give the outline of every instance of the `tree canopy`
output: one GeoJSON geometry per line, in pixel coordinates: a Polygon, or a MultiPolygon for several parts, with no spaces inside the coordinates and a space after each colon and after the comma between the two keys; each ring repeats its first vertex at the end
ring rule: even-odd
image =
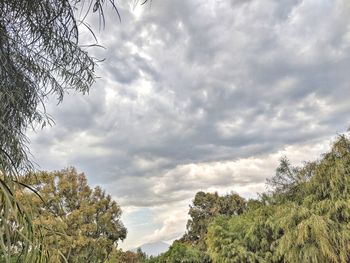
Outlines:
{"type": "Polygon", "coordinates": [[[283,158],[275,176],[269,182],[273,190],[266,198],[266,203],[258,208],[247,212],[238,217],[217,218],[209,228],[206,239],[208,246],[209,253],[214,262],[280,262],[350,262],[350,234],[349,230],[350,214],[350,140],[343,134],[335,141],[330,152],[324,154],[320,160],[306,163],[301,167],[293,167],[283,158]]]}
{"type": "Polygon", "coordinates": [[[96,77],[95,70],[97,60],[90,55],[86,46],[82,45],[79,36],[80,27],[86,27],[95,36],[92,29],[85,21],[86,16],[92,12],[97,13],[104,24],[104,8],[108,5],[120,16],[114,0],[35,0],[28,1],[16,0],[0,0],[0,131],[0,171],[7,174],[20,171],[32,166],[27,157],[27,147],[28,141],[25,134],[27,128],[31,126],[44,127],[51,119],[46,113],[45,106],[50,95],[55,95],[60,103],[68,90],[74,90],[84,93],[88,92],[96,77]]]}
{"type": "Polygon", "coordinates": [[[8,173],[25,168],[30,164],[27,162],[25,130],[30,126],[39,125],[43,127],[49,119],[45,112],[45,104],[49,95],[55,94],[60,102],[67,89],[73,89],[85,93],[94,81],[95,77],[94,70],[96,62],[79,43],[79,22],[76,17],[75,12],[81,1],[46,0],[22,1],[16,0],[12,1],[0,0],[0,7],[1,16],[0,21],[0,119],[1,128],[0,133],[0,169],[8,173]]]}
{"type": "MultiPolygon", "coordinates": [[[[87,185],[87,181],[84,174],[78,174],[74,168],[69,168],[61,171],[51,172],[28,173],[23,179],[22,182],[34,189],[36,193],[25,188],[17,188],[16,195],[19,201],[27,211],[33,214],[33,225],[40,226],[41,232],[46,241],[48,256],[52,261],[57,262],[65,260],[69,262],[104,262],[112,251],[117,246],[117,242],[126,238],[126,229],[120,220],[121,210],[117,203],[99,187],[92,189],[87,185]]],[[[14,251],[18,250],[18,244],[13,244],[12,248],[14,251]]]]}
{"type": "MultiPolygon", "coordinates": [[[[194,250],[199,252],[191,262],[237,263],[242,262],[260,263],[303,262],[319,263],[328,262],[339,262],[344,263],[350,261],[350,138],[341,134],[333,144],[330,151],[322,155],[319,160],[308,162],[298,167],[292,166],[286,157],[282,158],[274,176],[268,180],[269,191],[260,195],[259,199],[246,201],[237,195],[233,194],[220,197],[217,193],[211,193],[197,192],[189,211],[190,218],[186,235],[172,245],[180,251],[194,250]]],[[[176,261],[161,261],[165,255],[171,255],[174,248],[171,249],[151,262],[178,262],[176,261]]]]}
{"type": "Polygon", "coordinates": [[[208,225],[216,216],[221,215],[225,215],[229,216],[242,214],[245,209],[246,205],[246,201],[241,197],[237,194],[233,193],[223,196],[219,196],[218,193],[206,193],[201,191],[196,194],[193,203],[190,207],[189,212],[190,218],[187,223],[187,232],[183,238],[183,239],[195,244],[199,245],[200,247],[205,248],[204,238],[206,234],[208,225]]]}
{"type": "Polygon", "coordinates": [[[168,251],[164,253],[157,257],[152,257],[145,261],[151,263],[203,263],[207,262],[206,259],[206,255],[193,245],[186,243],[178,241],[175,241],[170,247],[168,251]]]}
{"type": "MultiPolygon", "coordinates": [[[[29,143],[26,133],[28,128],[41,128],[53,121],[46,111],[46,105],[49,98],[54,95],[60,104],[68,90],[73,90],[86,94],[96,78],[95,71],[97,60],[90,55],[86,46],[82,45],[79,36],[79,31],[82,25],[95,36],[92,30],[85,20],[86,16],[91,13],[96,13],[104,24],[104,9],[108,6],[115,10],[118,18],[119,13],[113,0],[33,0],[29,1],[15,0],[0,0],[0,140],[0,200],[0,227],[2,234],[0,241],[9,239],[10,218],[16,216],[16,222],[21,225],[26,231],[21,231],[28,241],[27,247],[31,246],[31,252],[35,248],[33,239],[34,234],[30,216],[24,212],[13,194],[14,185],[18,180],[17,176],[32,170],[33,166],[28,156],[29,150],[29,143]]],[[[4,242],[0,242],[1,247],[5,246],[4,242]]]]}

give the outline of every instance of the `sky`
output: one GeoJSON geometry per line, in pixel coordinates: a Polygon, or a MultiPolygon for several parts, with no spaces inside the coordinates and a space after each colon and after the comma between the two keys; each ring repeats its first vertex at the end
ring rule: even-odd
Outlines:
{"type": "MultiPolygon", "coordinates": [[[[55,97],[49,99],[47,110],[55,121],[54,126],[28,133],[31,140],[30,148],[35,162],[44,170],[55,170],[73,166],[85,173],[91,186],[99,185],[119,203],[123,211],[122,221],[128,229],[128,237],[120,246],[126,249],[134,248],[144,243],[159,241],[169,242],[181,236],[185,231],[189,206],[197,191],[217,191],[222,194],[236,192],[247,198],[256,197],[257,193],[265,190],[266,178],[273,176],[280,158],[286,155],[294,165],[300,165],[303,161],[314,160],[329,148],[336,135],[345,132],[350,124],[350,73],[350,1],[338,0],[179,0],[175,1],[153,0],[150,4],[134,6],[129,0],[119,4],[122,23],[110,9],[106,9],[106,29],[96,32],[100,44],[105,47],[89,51],[95,56],[104,59],[96,72],[99,77],[87,96],[70,91],[59,106],[55,97]]],[[[96,25],[96,17],[90,17],[91,24],[96,25]]],[[[82,38],[88,39],[87,33],[82,30],[82,38]]]]}

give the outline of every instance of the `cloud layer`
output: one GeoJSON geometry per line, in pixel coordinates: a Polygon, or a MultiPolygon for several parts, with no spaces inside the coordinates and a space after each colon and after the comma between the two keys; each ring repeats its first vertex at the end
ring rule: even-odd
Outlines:
{"type": "Polygon", "coordinates": [[[349,124],[350,95],[348,70],[350,66],[350,29],[349,25],[350,7],[348,1],[309,0],[299,1],[249,1],[179,0],[175,1],[153,1],[151,6],[121,6],[122,23],[118,23],[115,14],[108,14],[107,28],[99,34],[100,42],[108,49],[92,51],[98,56],[106,58],[98,72],[100,78],[87,97],[72,93],[65,97],[63,104],[57,106],[53,99],[48,109],[56,122],[54,127],[30,134],[32,152],[43,169],[60,169],[72,164],[87,174],[90,183],[101,185],[125,208],[125,220],[130,232],[129,245],[146,240],[171,240],[184,230],[188,205],[197,190],[238,191],[246,197],[264,189],[265,178],[272,175],[280,156],[286,154],[297,162],[314,158],[328,147],[331,136],[346,129],[349,124]]]}

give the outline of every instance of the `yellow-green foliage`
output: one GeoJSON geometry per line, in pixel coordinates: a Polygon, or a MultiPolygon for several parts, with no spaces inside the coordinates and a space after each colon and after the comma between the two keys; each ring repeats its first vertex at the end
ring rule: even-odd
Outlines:
{"type": "Polygon", "coordinates": [[[259,208],[255,210],[246,212],[240,216],[228,217],[218,217],[209,228],[207,236],[208,253],[214,262],[278,262],[278,259],[274,258],[274,252],[276,248],[276,244],[275,242],[280,236],[281,229],[278,227],[273,216],[277,212],[276,207],[272,206],[269,207],[259,208]]]}
{"type": "Polygon", "coordinates": [[[210,226],[206,238],[209,254],[213,262],[309,262],[313,263],[334,262],[350,262],[350,140],[345,136],[339,136],[329,153],[324,154],[320,160],[313,162],[307,163],[302,167],[291,167],[286,159],[282,159],[281,164],[277,171],[276,176],[270,181],[273,191],[264,195],[264,205],[249,209],[241,215],[217,218],[210,226]]]}
{"type": "Polygon", "coordinates": [[[193,245],[183,242],[175,241],[166,253],[154,258],[151,258],[145,262],[149,263],[203,263],[207,262],[206,255],[193,245]]]}
{"type": "Polygon", "coordinates": [[[242,214],[246,207],[246,201],[241,197],[237,194],[233,193],[225,195],[226,196],[220,196],[216,193],[210,193],[198,192],[195,197],[189,211],[190,218],[187,223],[187,233],[182,239],[198,246],[200,250],[206,250],[204,239],[207,232],[207,228],[209,224],[216,216],[223,215],[230,216],[242,214]]]}
{"type": "Polygon", "coordinates": [[[54,172],[42,172],[34,174],[28,174],[22,181],[37,191],[38,195],[27,189],[19,189],[16,193],[17,198],[26,210],[31,211],[35,216],[33,224],[41,227],[45,243],[49,248],[50,258],[50,262],[63,262],[64,259],[70,262],[104,262],[115,246],[118,240],[123,240],[126,236],[126,230],[120,220],[121,210],[117,203],[108,195],[98,187],[92,189],[87,185],[87,181],[84,174],[78,174],[74,168],[71,168],[60,171],[54,172]]]}

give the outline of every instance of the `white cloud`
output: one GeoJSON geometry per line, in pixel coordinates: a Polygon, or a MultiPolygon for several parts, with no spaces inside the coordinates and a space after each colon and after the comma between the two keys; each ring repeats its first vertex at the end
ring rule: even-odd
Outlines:
{"type": "Polygon", "coordinates": [[[245,158],[234,161],[208,163],[190,164],[178,167],[170,171],[163,176],[156,176],[152,179],[152,193],[162,200],[168,200],[168,204],[152,207],[151,209],[156,217],[152,222],[144,222],[143,227],[153,229],[152,233],[145,236],[137,240],[137,244],[130,242],[123,244],[123,248],[132,248],[138,245],[150,242],[173,240],[183,235],[188,217],[188,210],[195,193],[199,191],[216,192],[223,195],[231,192],[235,192],[246,198],[256,198],[258,193],[261,193],[266,190],[265,180],[273,175],[281,157],[286,156],[289,158],[292,164],[297,166],[301,165],[306,161],[310,161],[317,160],[321,153],[328,151],[331,144],[331,140],[327,139],[326,140],[314,141],[308,144],[288,146],[274,153],[249,158],[245,158]],[[154,228],[155,223],[160,225],[154,228]]]}

